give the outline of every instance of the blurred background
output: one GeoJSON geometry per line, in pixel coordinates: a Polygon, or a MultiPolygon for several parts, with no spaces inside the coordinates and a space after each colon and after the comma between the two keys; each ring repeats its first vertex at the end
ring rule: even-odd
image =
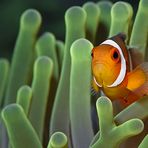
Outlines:
{"type": "MultiPolygon", "coordinates": [[[[23,12],[24,11],[29,8],[34,8],[38,10],[41,13],[43,21],[42,20],[42,24],[39,35],[40,34],[46,31],[52,32],[56,37],[56,39],[59,39],[64,41],[65,33],[64,14],[66,10],[70,7],[75,5],[80,6],[81,6],[86,2],[89,0],[44,0],[40,1],[34,0],[0,0],[0,57],[5,57],[10,58],[15,44],[16,39],[19,29],[19,21],[20,17],[23,12]]],[[[133,6],[134,12],[136,12],[138,7],[139,0],[122,0],[128,2],[133,6]]],[[[98,2],[98,0],[90,0],[88,1],[98,2]]],[[[109,0],[113,2],[119,1],[120,0],[109,0]]]]}

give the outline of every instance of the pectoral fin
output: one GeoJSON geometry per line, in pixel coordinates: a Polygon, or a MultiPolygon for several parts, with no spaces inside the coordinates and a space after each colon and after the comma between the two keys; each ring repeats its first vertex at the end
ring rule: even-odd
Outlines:
{"type": "Polygon", "coordinates": [[[140,97],[145,96],[143,95],[148,95],[148,62],[144,62],[146,63],[143,63],[136,67],[133,71],[128,74],[128,80],[127,89],[131,90],[132,91],[137,95],[140,97]]]}

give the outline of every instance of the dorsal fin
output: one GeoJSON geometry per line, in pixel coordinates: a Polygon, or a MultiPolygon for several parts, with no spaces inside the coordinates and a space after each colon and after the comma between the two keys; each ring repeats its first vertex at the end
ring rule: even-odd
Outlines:
{"type": "Polygon", "coordinates": [[[115,40],[113,39],[120,38],[125,44],[126,34],[122,33],[121,33],[116,34],[118,35],[113,36],[110,38],[108,38],[113,40],[115,40]]]}
{"type": "Polygon", "coordinates": [[[120,33],[115,36],[118,36],[125,44],[126,35],[127,34],[121,33],[120,33]]]}

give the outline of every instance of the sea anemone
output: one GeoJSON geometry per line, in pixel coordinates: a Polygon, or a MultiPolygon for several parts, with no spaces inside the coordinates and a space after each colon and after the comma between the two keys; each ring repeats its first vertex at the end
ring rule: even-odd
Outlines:
{"type": "Polygon", "coordinates": [[[40,14],[37,10],[33,9],[26,10],[22,15],[20,21],[20,27],[11,62],[4,58],[0,58],[0,107],[1,111],[0,126],[0,147],[5,148],[9,147],[16,148],[40,148],[44,147],[53,148],[100,148],[133,147],[146,148],[148,145],[148,119],[148,97],[146,96],[124,109],[119,109],[118,104],[110,101],[110,99],[100,94],[96,96],[91,95],[91,81],[92,77],[91,66],[91,52],[92,48],[100,43],[107,38],[112,36],[120,32],[124,32],[127,36],[126,43],[129,48],[136,48],[138,51],[139,59],[134,60],[139,63],[148,60],[147,54],[148,18],[148,0],[140,0],[139,7],[134,21],[133,18],[133,11],[132,7],[129,3],[121,1],[113,4],[108,1],[101,1],[97,3],[91,2],[85,3],[82,7],[78,6],[74,6],[68,9],[65,14],[65,23],[66,27],[65,42],[56,39],[53,33],[47,32],[38,37],[38,32],[41,26],[42,18],[40,14]]]}

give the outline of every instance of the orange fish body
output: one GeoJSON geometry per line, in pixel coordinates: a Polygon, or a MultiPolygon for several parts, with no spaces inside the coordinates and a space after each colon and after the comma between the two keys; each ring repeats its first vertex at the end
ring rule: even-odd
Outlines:
{"type": "Polygon", "coordinates": [[[130,56],[124,42],[125,38],[124,34],[119,34],[105,41],[98,46],[92,49],[92,64],[93,82],[93,86],[96,91],[102,90],[106,96],[107,96],[112,100],[120,99],[121,102],[126,106],[134,102],[139,99],[143,96],[148,94],[148,63],[146,62],[139,65],[135,68],[136,69],[131,70],[131,65],[130,56]]]}

